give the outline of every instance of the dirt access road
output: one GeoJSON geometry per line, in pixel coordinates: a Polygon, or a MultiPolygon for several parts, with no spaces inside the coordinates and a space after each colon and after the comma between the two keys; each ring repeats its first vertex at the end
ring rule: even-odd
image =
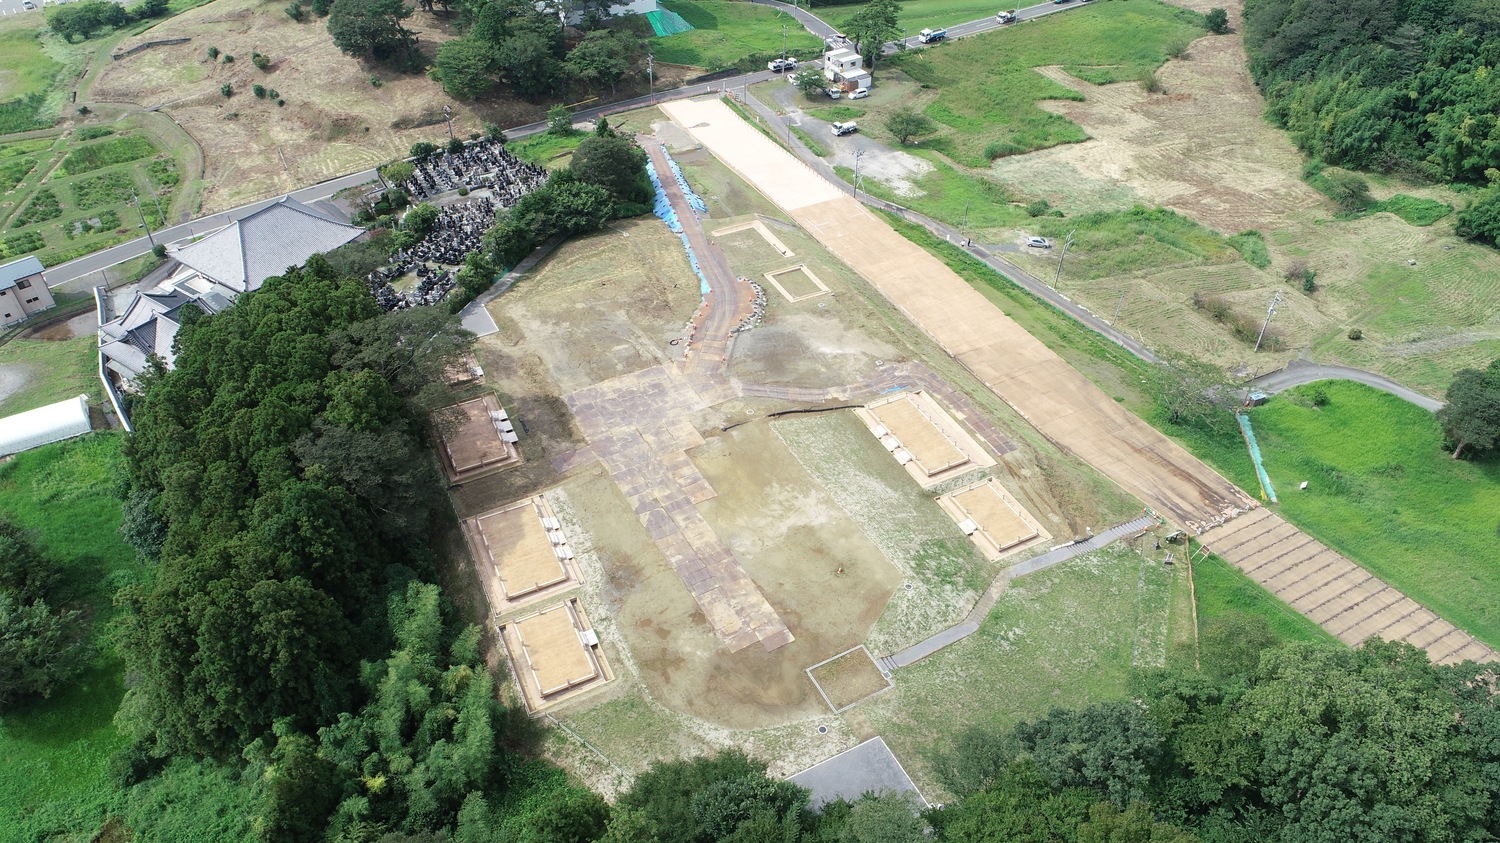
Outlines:
{"type": "Polygon", "coordinates": [[[906,240],[839,189],[755,131],[718,100],[692,100],[663,105],[662,109],[736,172],[759,189],[837,255],[867,278],[943,347],[1061,448],[1082,458],[1176,524],[1198,532],[1254,506],[1250,498],[1190,454],[1120,406],[931,255],[906,240]]]}
{"type": "Polygon", "coordinates": [[[930,254],[905,239],[807,166],[754,130],[719,100],[692,100],[663,106],[663,111],[865,277],[943,347],[1059,447],[1078,456],[1176,524],[1205,536],[1253,577],[1274,568],[1266,587],[1297,588],[1302,611],[1351,645],[1371,635],[1405,637],[1437,659],[1497,660],[1495,652],[1268,512],[1234,519],[1255,506],[1248,495],[1115,402],[930,254]],[[1282,559],[1280,550],[1265,559],[1270,546],[1295,546],[1307,564],[1282,559]],[[1224,538],[1256,535],[1237,557],[1238,543],[1224,538]],[[1274,542],[1258,539],[1265,526],[1274,527],[1274,542]],[[1325,578],[1331,561],[1338,563],[1332,581],[1325,578]]]}

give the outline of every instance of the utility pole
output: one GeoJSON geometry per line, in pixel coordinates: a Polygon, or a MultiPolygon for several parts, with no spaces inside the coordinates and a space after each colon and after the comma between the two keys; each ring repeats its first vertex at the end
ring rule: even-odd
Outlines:
{"type": "Polygon", "coordinates": [[[1281,301],[1281,292],[1277,291],[1273,297],[1273,299],[1268,308],[1267,315],[1259,335],[1254,349],[1252,353],[1257,353],[1265,333],[1278,305],[1281,301]]]}
{"type": "Polygon", "coordinates": [[[1060,281],[1060,274],[1062,266],[1068,250],[1072,244],[1074,234],[1076,233],[1076,229],[1069,233],[1064,244],[1059,260],[1054,282],[1054,289],[1056,289],[1060,281]]]}
{"type": "Polygon", "coordinates": [[[856,158],[854,172],[853,193],[853,197],[857,199],[859,190],[859,170],[860,160],[865,153],[865,150],[856,150],[855,156],[856,158]]]}
{"type": "Polygon", "coordinates": [[[154,252],[155,244],[149,226],[146,222],[143,211],[140,204],[138,195],[133,188],[132,193],[141,221],[141,225],[145,230],[150,244],[154,252]]]}
{"type": "Polygon", "coordinates": [[[785,62],[787,55],[787,48],[788,28],[787,24],[782,26],[783,32],[783,50],[782,54],[783,68],[783,75],[785,72],[785,62]]]}
{"type": "Polygon", "coordinates": [[[1117,321],[1120,313],[1123,306],[1123,302],[1127,291],[1122,290],[1120,293],[1120,297],[1114,317],[1110,323],[1111,327],[1117,321]]]}
{"type": "Polygon", "coordinates": [[[966,203],[962,226],[962,232],[964,235],[966,241],[968,240],[967,235],[967,220],[972,203],[972,199],[966,203]]]}
{"type": "Polygon", "coordinates": [[[648,54],[648,83],[650,87],[650,94],[652,102],[655,103],[654,94],[654,54],[648,54]]]}
{"type": "Polygon", "coordinates": [[[443,108],[447,122],[448,131],[450,136],[450,141],[453,141],[453,135],[451,121],[451,106],[444,104],[443,108]]]}
{"type": "Polygon", "coordinates": [[[155,204],[157,208],[161,224],[165,225],[166,222],[165,215],[160,205],[155,189],[148,176],[145,176],[155,204]]]}

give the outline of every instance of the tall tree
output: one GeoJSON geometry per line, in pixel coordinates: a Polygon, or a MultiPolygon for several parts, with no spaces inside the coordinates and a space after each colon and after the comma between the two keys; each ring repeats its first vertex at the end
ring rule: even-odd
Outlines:
{"type": "Polygon", "coordinates": [[[327,26],[334,43],[344,54],[363,59],[385,61],[404,56],[415,46],[415,34],[401,24],[413,14],[415,8],[406,6],[402,0],[333,0],[327,26]]]}
{"type": "Polygon", "coordinates": [[[845,31],[853,40],[857,50],[864,58],[869,70],[873,74],[876,60],[881,54],[885,43],[897,38],[900,32],[899,19],[902,8],[896,0],[872,0],[844,24],[845,31]]]}
{"type": "Polygon", "coordinates": [[[649,196],[642,196],[640,188],[645,174],[646,154],[629,139],[612,135],[605,137],[588,137],[575,150],[569,169],[583,182],[603,186],[618,201],[640,202],[649,200],[649,196]]]}
{"type": "Polygon", "coordinates": [[[1500,435],[1500,360],[1495,360],[1484,370],[1464,369],[1457,372],[1445,395],[1446,405],[1436,413],[1447,436],[1455,445],[1453,459],[1458,460],[1466,447],[1486,450],[1493,447],[1500,435]]]}
{"type": "Polygon", "coordinates": [[[137,431],[125,444],[132,491],[141,490],[167,528],[154,578],[123,590],[119,640],[131,670],[143,677],[125,708],[144,715],[140,729],[167,747],[228,758],[283,719],[304,732],[331,718],[346,706],[361,656],[380,653],[378,640],[354,632],[385,617],[385,606],[370,606],[391,566],[425,564],[420,532],[434,487],[420,476],[405,477],[388,461],[422,454],[409,432],[417,423],[415,400],[443,354],[452,363],[463,346],[446,340],[447,313],[401,318],[378,314],[364,280],[341,278],[320,255],[305,267],[266,282],[222,313],[185,320],[177,336],[176,369],[147,374],[134,413],[137,431]],[[380,346],[410,337],[418,340],[393,350],[380,346]]]}
{"type": "Polygon", "coordinates": [[[499,64],[499,51],[490,43],[473,37],[463,37],[446,42],[439,48],[435,60],[435,66],[445,91],[456,99],[464,100],[473,98],[486,92],[496,83],[499,64]]]}
{"type": "Polygon", "coordinates": [[[553,54],[553,48],[548,38],[534,31],[522,31],[507,39],[501,49],[499,60],[505,80],[511,84],[521,96],[534,103],[541,96],[551,92],[555,89],[558,76],[558,63],[553,54]]]}

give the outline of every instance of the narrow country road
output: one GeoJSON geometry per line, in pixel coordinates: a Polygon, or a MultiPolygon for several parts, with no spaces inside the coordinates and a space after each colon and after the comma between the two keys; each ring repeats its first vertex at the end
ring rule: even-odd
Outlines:
{"type": "MultiPolygon", "coordinates": [[[[149,253],[153,242],[175,243],[223,226],[249,215],[276,201],[275,197],[197,219],[153,233],[151,238],[140,237],[50,268],[43,274],[48,286],[55,287],[149,253]]],[[[770,71],[758,71],[701,85],[694,85],[575,112],[574,122],[593,122],[600,116],[642,107],[650,104],[701,95],[712,91],[743,88],[778,76],[770,71]]],[[[373,181],[378,176],[373,168],[315,184],[287,194],[305,204],[327,198],[344,189],[373,181]]],[[[834,28],[807,10],[773,0],[750,0],[759,4],[774,7],[792,15],[812,34],[825,39],[836,33],[834,28]]],[[[985,18],[947,28],[951,38],[971,35],[1001,26],[992,15],[985,18]]],[[[1017,18],[1023,20],[1078,7],[1083,3],[1051,4],[1045,3],[1019,10],[1017,18]]],[[[548,125],[543,121],[505,129],[507,137],[514,139],[524,138],[545,131],[548,125]]],[[[914,35],[898,45],[894,43],[884,45],[885,55],[918,44],[914,35]]]]}
{"type": "Polygon", "coordinates": [[[1380,375],[1348,367],[1315,363],[1296,357],[1284,369],[1250,380],[1249,385],[1270,395],[1289,388],[1322,380],[1338,379],[1355,381],[1396,396],[1425,409],[1435,412],[1444,406],[1444,402],[1426,396],[1380,375]]]}

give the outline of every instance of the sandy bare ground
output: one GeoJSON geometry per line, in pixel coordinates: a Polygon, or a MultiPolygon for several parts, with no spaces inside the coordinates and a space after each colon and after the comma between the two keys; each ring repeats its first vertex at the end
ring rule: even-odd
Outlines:
{"type": "MultiPolygon", "coordinates": [[[[117,53],[147,41],[191,37],[189,43],[152,48],[104,66],[89,95],[94,101],[164,108],[204,150],[206,188],[201,211],[211,213],[402,157],[415,141],[446,141],[443,105],[453,108],[453,131],[459,138],[482,130],[486,121],[509,127],[542,119],[549,103],[531,104],[501,89],[469,103],[453,100],[425,73],[400,74],[342,55],[333,45],[324,19],[307,14],[301,23],[289,19],[280,0],[216,0],[121,42],[117,53]],[[277,90],[286,105],[252,96],[253,83],[277,90]],[[236,58],[232,65],[207,59],[210,45],[236,58]],[[267,72],[256,69],[250,60],[257,50],[272,59],[267,72]],[[219,91],[225,82],[236,92],[227,100],[219,91]]],[[[440,44],[458,35],[447,16],[419,11],[406,24],[419,34],[419,48],[431,58],[440,44]]],[[[658,86],[668,86],[685,72],[659,70],[658,86]]],[[[620,97],[632,95],[627,86],[620,86],[620,97]]]]}
{"type": "Polygon", "coordinates": [[[1186,60],[1170,60],[1158,73],[1166,93],[1148,95],[1136,81],[1098,87],[1070,76],[1057,67],[1037,68],[1038,72],[1086,95],[1086,101],[1046,101],[1038,105],[1080,124],[1094,139],[1030,155],[1014,161],[1003,159],[997,169],[1008,179],[1026,180],[1024,171],[1066,165],[1083,178],[1103,178],[1129,184],[1145,202],[1171,208],[1229,236],[1246,229],[1275,230],[1289,226],[1288,215],[1324,204],[1327,200],[1296,177],[1303,158],[1283,133],[1260,118],[1262,99],[1249,74],[1240,37],[1205,36],[1194,43],[1186,60]]]}

